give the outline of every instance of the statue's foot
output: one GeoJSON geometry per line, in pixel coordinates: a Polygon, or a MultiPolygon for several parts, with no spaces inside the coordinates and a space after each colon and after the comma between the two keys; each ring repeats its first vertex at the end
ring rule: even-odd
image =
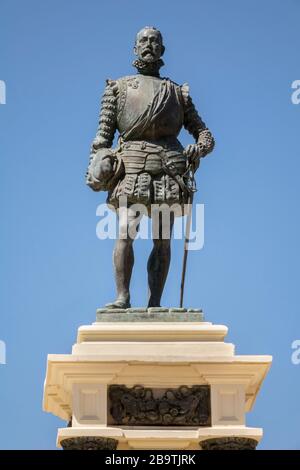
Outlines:
{"type": "Polygon", "coordinates": [[[147,305],[148,308],[153,307],[159,307],[157,308],[161,307],[160,302],[161,301],[153,300],[150,299],[148,303],[148,307],[147,305]]]}
{"type": "Polygon", "coordinates": [[[108,303],[104,306],[108,309],[124,309],[132,307],[129,300],[118,300],[117,298],[117,300],[111,303],[108,303]]]}

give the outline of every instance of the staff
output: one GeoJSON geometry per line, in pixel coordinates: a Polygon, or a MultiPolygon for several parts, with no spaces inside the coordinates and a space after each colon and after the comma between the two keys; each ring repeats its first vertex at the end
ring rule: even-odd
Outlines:
{"type": "MultiPolygon", "coordinates": [[[[185,280],[187,262],[188,250],[188,246],[189,242],[191,225],[192,215],[192,209],[194,194],[197,190],[196,188],[196,184],[194,176],[195,170],[195,166],[193,162],[191,162],[187,170],[186,174],[188,174],[187,189],[189,194],[188,199],[188,212],[187,217],[185,234],[184,249],[183,260],[181,281],[180,294],[180,308],[184,307],[183,306],[183,300],[185,280]]],[[[199,161],[200,164],[200,158],[199,161]]]]}

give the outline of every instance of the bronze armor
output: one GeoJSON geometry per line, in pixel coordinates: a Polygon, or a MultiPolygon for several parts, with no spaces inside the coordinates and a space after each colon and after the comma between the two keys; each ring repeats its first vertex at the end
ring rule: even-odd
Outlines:
{"type": "Polygon", "coordinates": [[[124,169],[123,175],[109,193],[108,202],[117,207],[119,197],[126,195],[129,203],[140,202],[148,206],[152,203],[162,202],[173,203],[185,203],[187,198],[184,189],[183,180],[181,176],[186,172],[187,162],[183,152],[183,148],[177,137],[183,125],[191,133],[201,148],[204,155],[212,150],[214,143],[213,137],[198,114],[189,95],[189,90],[187,84],[180,86],[170,80],[152,76],[146,76],[138,74],[121,78],[117,80],[107,80],[107,85],[103,96],[98,129],[92,148],[92,159],[98,149],[105,147],[111,148],[116,130],[120,133],[115,155],[122,161],[124,169]],[[173,175],[166,171],[165,161],[173,163],[173,175]],[[178,177],[174,177],[174,170],[178,177]]]}

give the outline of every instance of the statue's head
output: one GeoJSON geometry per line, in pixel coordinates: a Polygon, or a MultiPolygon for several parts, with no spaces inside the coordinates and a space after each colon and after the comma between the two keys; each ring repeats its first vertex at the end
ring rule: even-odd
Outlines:
{"type": "Polygon", "coordinates": [[[163,43],[163,39],[160,31],[152,26],[147,26],[140,30],[137,34],[134,48],[134,52],[138,59],[144,62],[148,63],[152,63],[158,61],[164,53],[165,49],[163,43]]]}

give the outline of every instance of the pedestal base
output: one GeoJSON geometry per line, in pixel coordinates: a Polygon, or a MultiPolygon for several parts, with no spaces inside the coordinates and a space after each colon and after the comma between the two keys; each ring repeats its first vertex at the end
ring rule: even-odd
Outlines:
{"type": "MultiPolygon", "coordinates": [[[[156,428],[152,429],[138,428],[134,429],[126,428],[118,428],[106,427],[94,429],[89,427],[79,428],[63,428],[58,430],[57,445],[67,449],[66,443],[70,442],[69,447],[73,449],[76,444],[78,449],[91,444],[97,451],[98,442],[105,443],[107,439],[112,439],[116,444],[118,450],[218,450],[233,449],[240,450],[243,446],[248,449],[251,444],[254,450],[262,436],[262,430],[258,428],[238,427],[232,428],[224,426],[217,429],[213,428],[191,429],[168,429],[156,428]]],[[[106,450],[112,449],[107,445],[106,450]]]]}
{"type": "Polygon", "coordinates": [[[98,321],[92,325],[79,327],[77,342],[73,347],[71,355],[49,355],[44,398],[44,409],[68,421],[71,419],[71,427],[59,429],[57,445],[67,449],[152,449],[202,450],[255,448],[262,436],[261,428],[248,428],[245,423],[245,413],[251,409],[264,378],[271,364],[271,356],[236,356],[234,350],[234,345],[223,342],[228,330],[225,326],[203,322],[202,312],[171,312],[157,309],[150,311],[127,311],[111,313],[101,310],[97,315],[98,321]],[[133,314],[139,321],[127,321],[133,314]],[[122,321],[116,321],[116,314],[122,315],[122,321]]]}

